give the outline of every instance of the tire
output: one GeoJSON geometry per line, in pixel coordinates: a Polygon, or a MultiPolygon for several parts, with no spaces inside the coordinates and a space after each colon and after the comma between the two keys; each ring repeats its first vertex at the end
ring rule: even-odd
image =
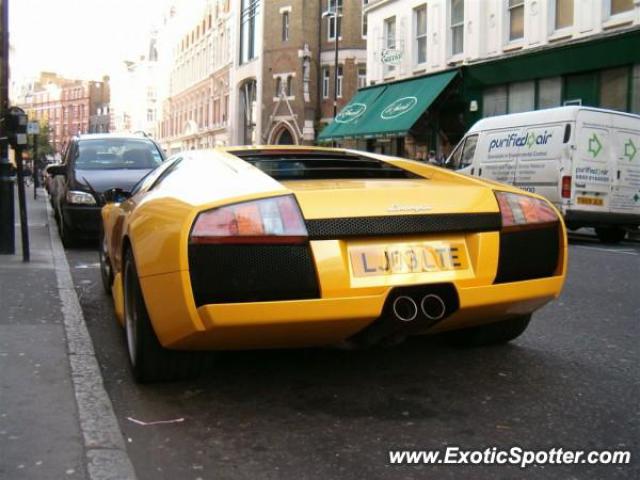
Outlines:
{"type": "Polygon", "coordinates": [[[100,250],[99,253],[100,267],[101,277],[103,288],[106,294],[111,294],[111,289],[114,279],[112,266],[108,254],[108,250],[105,241],[104,233],[101,227],[100,234],[100,238],[99,245],[100,250]]]}
{"type": "Polygon", "coordinates": [[[594,229],[599,239],[602,243],[612,244],[616,244],[621,242],[625,238],[626,234],[626,230],[624,228],[616,227],[598,227],[594,229]]]}
{"type": "Polygon", "coordinates": [[[134,258],[130,249],[125,252],[123,284],[124,290],[124,311],[127,348],[130,366],[136,382],[144,383],[179,380],[195,377],[199,374],[203,366],[201,355],[197,352],[176,351],[165,349],[159,342],[152,325],[147,311],[135,265],[134,258]]]}
{"type": "Polygon", "coordinates": [[[445,333],[445,339],[452,345],[462,347],[473,347],[506,343],[520,336],[527,328],[531,319],[531,314],[503,321],[445,333]]]}
{"type": "Polygon", "coordinates": [[[67,228],[65,227],[63,214],[62,216],[61,212],[58,216],[58,227],[61,240],[63,245],[66,249],[75,247],[74,246],[78,243],[78,239],[76,235],[67,228]]]}

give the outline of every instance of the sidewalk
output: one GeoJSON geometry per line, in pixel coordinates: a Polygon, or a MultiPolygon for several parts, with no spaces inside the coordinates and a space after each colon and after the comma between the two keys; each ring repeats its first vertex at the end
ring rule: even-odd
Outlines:
{"type": "MultiPolygon", "coordinates": [[[[37,201],[33,199],[33,193],[30,188],[27,196],[31,257],[31,263],[22,262],[19,225],[16,225],[16,255],[0,255],[0,478],[15,479],[122,479],[135,478],[111,404],[104,390],[101,376],[72,282],[67,262],[52,217],[50,224],[46,193],[40,189],[37,201]]],[[[16,200],[16,223],[20,219],[16,200]]]]}

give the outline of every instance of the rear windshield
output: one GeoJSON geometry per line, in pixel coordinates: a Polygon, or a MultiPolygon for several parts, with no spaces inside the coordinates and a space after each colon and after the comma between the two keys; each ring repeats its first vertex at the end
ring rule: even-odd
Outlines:
{"type": "Polygon", "coordinates": [[[147,140],[129,139],[115,139],[108,139],[82,140],[78,142],[79,149],[75,161],[75,168],[83,170],[140,169],[152,169],[162,163],[162,157],[154,143],[147,140]]]}
{"type": "Polygon", "coordinates": [[[355,154],[336,152],[296,152],[252,151],[237,151],[232,153],[253,165],[276,180],[344,179],[395,179],[422,178],[415,174],[385,162],[372,158],[355,154]]]}

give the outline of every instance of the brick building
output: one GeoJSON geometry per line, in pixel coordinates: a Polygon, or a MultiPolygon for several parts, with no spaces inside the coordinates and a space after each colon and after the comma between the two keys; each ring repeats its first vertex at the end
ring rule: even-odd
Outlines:
{"type": "Polygon", "coordinates": [[[108,77],[103,77],[102,81],[74,80],[65,78],[51,72],[43,72],[38,80],[32,83],[27,91],[18,101],[19,105],[25,110],[30,120],[48,124],[50,129],[50,143],[57,152],[61,153],[68,137],[82,133],[90,133],[107,132],[109,123],[108,118],[109,101],[110,97],[108,77]]]}
{"type": "Polygon", "coordinates": [[[362,5],[361,1],[323,0],[274,0],[264,3],[262,82],[261,136],[258,142],[266,144],[312,144],[323,126],[332,120],[334,92],[336,18],[325,14],[337,6],[338,54],[337,106],[339,111],[363,83],[366,76],[366,32],[363,32],[362,5]]]}

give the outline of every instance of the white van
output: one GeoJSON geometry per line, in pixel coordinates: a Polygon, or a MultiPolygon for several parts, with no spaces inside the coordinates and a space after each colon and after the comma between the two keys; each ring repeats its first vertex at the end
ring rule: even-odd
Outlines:
{"type": "Polygon", "coordinates": [[[564,107],[491,117],[480,120],[470,129],[449,157],[446,165],[462,173],[510,184],[544,196],[554,203],[564,215],[568,228],[595,227],[600,241],[617,242],[624,238],[627,227],[638,227],[640,223],[640,116],[595,108],[569,106],[564,107]]]}

